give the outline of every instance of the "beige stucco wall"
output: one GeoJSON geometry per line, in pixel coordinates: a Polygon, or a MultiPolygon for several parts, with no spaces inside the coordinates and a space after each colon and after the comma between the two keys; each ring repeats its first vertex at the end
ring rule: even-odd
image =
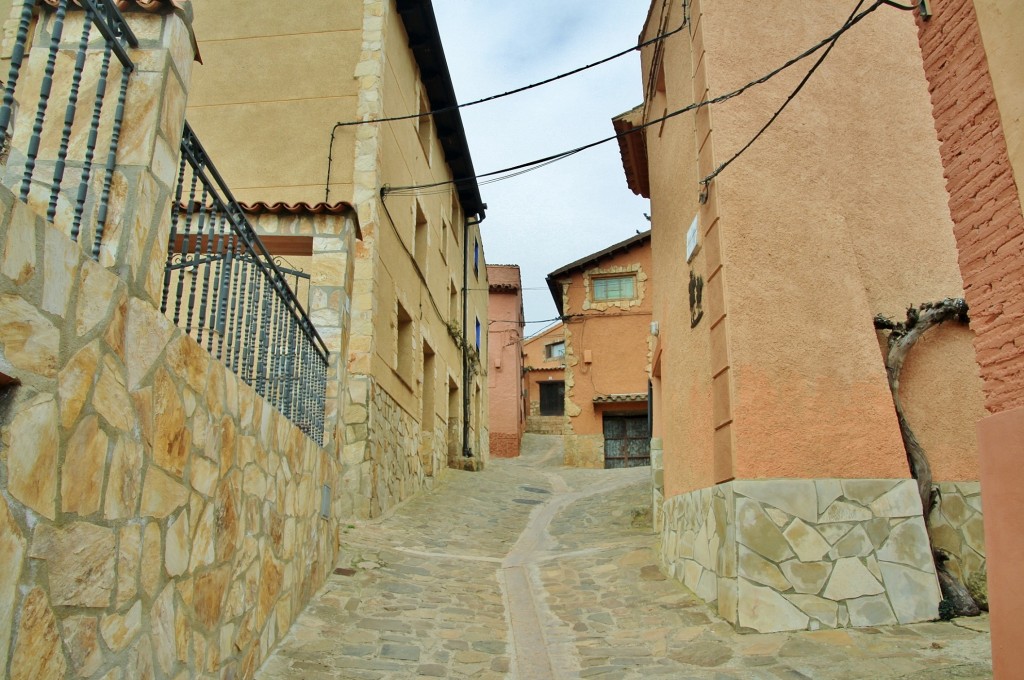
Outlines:
{"type": "MultiPolygon", "coordinates": [[[[364,232],[364,247],[357,253],[354,313],[361,319],[354,324],[349,366],[364,386],[352,395],[354,411],[367,408],[370,439],[353,438],[346,441],[345,458],[358,466],[378,468],[376,487],[368,490],[366,513],[375,515],[430,484],[447,464],[462,465],[463,398],[469,392],[469,447],[476,455],[473,461],[485,461],[488,447],[486,375],[477,361],[467,389],[463,387],[462,340],[464,283],[469,287],[466,335],[471,354],[486,356],[488,340],[483,332],[479,354],[473,346],[475,319],[487,330],[487,280],[482,241],[478,225],[468,224],[455,191],[433,191],[420,195],[380,194],[381,187],[442,182],[452,179],[431,120],[423,120],[430,129],[428,146],[421,143],[415,124],[410,120],[362,128],[358,134],[354,194],[364,232]],[[400,407],[411,433],[374,441],[373,432],[392,418],[368,402],[358,403],[380,392],[400,407]],[[398,371],[398,304],[412,317],[412,367],[405,376],[398,371]],[[434,384],[433,422],[424,421],[424,390],[434,384]],[[424,342],[434,353],[433,381],[426,379],[423,372],[424,342]],[[416,238],[417,214],[426,218],[424,237],[416,238]],[[468,283],[463,280],[463,248],[469,248],[468,283]],[[411,455],[403,439],[413,436],[419,455],[411,455]],[[474,243],[479,251],[478,272],[473,269],[474,243]]],[[[423,89],[404,28],[390,3],[382,2],[365,6],[364,47],[357,70],[362,75],[359,109],[384,118],[417,112],[423,89]]]]}
{"type": "MultiPolygon", "coordinates": [[[[652,242],[652,267],[658,283],[653,293],[652,319],[660,325],[652,359],[652,381],[654,389],[654,437],[662,438],[664,454],[664,480],[666,495],[676,494],[682,490],[709,487],[716,481],[713,475],[713,434],[711,385],[711,358],[707,319],[692,332],[685,298],[675,292],[688,291],[690,267],[684,266],[686,231],[698,209],[697,190],[680,191],[678,187],[696,187],[698,179],[696,166],[697,150],[711,144],[707,137],[707,125],[698,142],[695,114],[684,114],[646,131],[651,187],[652,242]]],[[[701,93],[688,77],[693,68],[689,38],[664,41],[664,60],[672,81],[663,95],[649,97],[645,111],[646,120],[691,104],[701,93]]],[[[671,13],[662,18],[661,3],[654,3],[653,23],[646,28],[645,39],[656,34],[659,23],[677,27],[682,21],[681,10],[671,3],[671,13]]],[[[712,270],[707,264],[707,248],[701,247],[692,264],[706,279],[712,270]]],[[[642,55],[644,82],[652,67],[654,52],[646,49],[642,55]]],[[[701,227],[703,243],[706,231],[715,226],[707,222],[701,227]]]]}
{"type": "MultiPolygon", "coordinates": [[[[250,0],[243,8],[214,0],[194,0],[194,30],[205,65],[196,68],[187,117],[209,149],[229,149],[236,145],[250,151],[243,153],[222,153],[218,161],[220,170],[241,202],[318,202],[324,200],[329,140],[334,122],[355,120],[359,81],[355,74],[362,39],[363,11],[360,3],[308,2],[289,5],[287,11],[271,0],[250,0]]],[[[332,200],[350,200],[355,127],[340,130],[333,149],[332,200]]]]}
{"type": "MultiPolygon", "coordinates": [[[[707,204],[698,206],[699,179],[744,146],[802,78],[802,72],[787,73],[703,114],[675,119],[648,131],[657,276],[667,276],[666,289],[683,291],[690,272],[680,266],[686,227],[698,210],[704,241],[692,268],[704,278],[704,319],[691,333],[684,303],[678,296],[656,304],[655,319],[661,322],[661,412],[688,414],[663,426],[667,496],[734,477],[905,477],[908,472],[872,318],[877,313],[901,317],[906,305],[962,294],[936,141],[912,17],[882,8],[845,36],[803,91],[766,134],[712,184],[707,204]]],[[[692,3],[691,39],[667,40],[664,59],[669,110],[740,87],[814,43],[844,21],[847,9],[808,4],[784,8],[786,31],[759,19],[759,8],[740,4],[692,3]],[[758,50],[735,50],[737,44],[758,45],[758,50]]],[[[915,349],[904,373],[903,394],[912,424],[928,450],[939,479],[977,478],[973,423],[981,413],[980,387],[967,328],[942,328],[915,349]]],[[[647,118],[661,115],[662,105],[652,96],[647,118]]],[[[657,30],[659,2],[646,32],[657,30]]]]}
{"type": "Polygon", "coordinates": [[[1019,192],[1024,184],[1024,43],[1020,40],[1024,29],[1024,4],[1002,0],[974,0],[974,6],[984,46],[1011,163],[1019,192]]]}
{"type": "MultiPolygon", "coordinates": [[[[356,498],[356,514],[377,515],[433,483],[453,453],[461,455],[463,375],[461,349],[463,283],[463,247],[480,241],[479,227],[469,226],[455,192],[437,191],[419,196],[392,194],[381,198],[381,187],[449,181],[451,176],[431,120],[425,119],[431,142],[422,145],[413,120],[338,128],[333,153],[329,202],[348,201],[355,206],[363,238],[354,254],[351,343],[343,363],[350,379],[345,397],[343,462],[346,466],[345,482],[356,498]],[[411,320],[411,332],[402,339],[410,360],[399,362],[399,304],[411,320]],[[417,214],[427,219],[420,238],[416,236],[417,214]]],[[[317,0],[280,11],[280,7],[264,0],[248,4],[244,10],[206,0],[194,3],[196,33],[205,65],[198,69],[187,115],[240,201],[317,203],[324,200],[329,140],[335,122],[417,113],[423,89],[405,30],[392,2],[341,3],[317,0]]],[[[469,388],[472,409],[470,449],[487,455],[486,379],[478,369],[469,388]]],[[[470,267],[471,289],[484,292],[468,296],[470,345],[476,317],[486,330],[487,285],[481,244],[479,276],[470,267]]],[[[324,253],[312,271],[336,269],[340,261],[324,253]]],[[[480,352],[486,356],[486,333],[480,352]]]]}

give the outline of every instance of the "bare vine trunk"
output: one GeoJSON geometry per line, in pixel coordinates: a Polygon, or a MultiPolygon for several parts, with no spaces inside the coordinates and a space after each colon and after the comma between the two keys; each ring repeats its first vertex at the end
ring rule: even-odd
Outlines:
{"type": "MultiPolygon", "coordinates": [[[[968,307],[964,298],[947,298],[939,302],[922,304],[919,309],[912,306],[908,308],[906,322],[895,322],[881,315],[875,317],[874,324],[877,329],[888,330],[886,364],[888,379],[912,477],[917,481],[926,526],[930,529],[930,517],[935,501],[935,493],[932,471],[926,454],[913,432],[906,418],[900,395],[900,375],[906,358],[911,348],[926,331],[946,321],[968,323],[968,307]]],[[[944,600],[940,612],[944,617],[961,616],[974,616],[980,613],[978,606],[963,584],[945,567],[947,557],[933,548],[932,552],[944,600]]]]}

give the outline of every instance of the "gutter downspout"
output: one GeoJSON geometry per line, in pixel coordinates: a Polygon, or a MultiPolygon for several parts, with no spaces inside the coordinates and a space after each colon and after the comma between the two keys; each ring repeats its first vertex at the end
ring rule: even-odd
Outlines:
{"type": "Polygon", "coordinates": [[[470,227],[482,223],[483,216],[476,216],[476,219],[472,221],[468,218],[464,220],[463,257],[463,285],[462,289],[463,335],[464,346],[462,354],[463,372],[463,424],[462,449],[464,458],[472,458],[473,454],[469,440],[469,423],[471,392],[470,387],[470,375],[469,354],[470,342],[468,334],[468,258],[470,227]]]}

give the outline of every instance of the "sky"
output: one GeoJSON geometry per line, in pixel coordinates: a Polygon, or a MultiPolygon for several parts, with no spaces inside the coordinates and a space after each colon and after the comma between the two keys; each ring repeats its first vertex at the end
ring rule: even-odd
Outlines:
{"type": "MultiPolygon", "coordinates": [[[[650,212],[647,200],[634,195],[627,186],[617,143],[613,141],[521,176],[479,187],[487,209],[481,229],[488,264],[516,264],[521,267],[527,337],[541,330],[558,314],[544,279],[549,272],[649,228],[644,213],[650,212]]],[[[504,92],[577,68],[635,46],[651,3],[646,0],[432,0],[456,96],[461,103],[504,92]]],[[[461,111],[475,170],[480,174],[561,152],[614,134],[611,119],[643,102],[638,51],[582,73],[520,94],[465,108],[461,111]]]]}

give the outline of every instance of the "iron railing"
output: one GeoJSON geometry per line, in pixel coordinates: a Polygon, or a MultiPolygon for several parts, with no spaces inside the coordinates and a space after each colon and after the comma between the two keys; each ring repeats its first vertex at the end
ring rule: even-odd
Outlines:
{"type": "Polygon", "coordinates": [[[161,308],[170,318],[314,440],[323,444],[325,394],[329,352],[287,281],[221,177],[190,126],[186,122],[183,134],[161,308]]]}
{"type": "Polygon", "coordinates": [[[74,0],[85,12],[68,91],[53,93],[59,53],[69,53],[61,45],[70,0],[50,0],[40,3],[35,0],[26,0],[21,12],[0,108],[0,139],[4,144],[8,165],[16,165],[14,177],[9,174],[7,179],[18,186],[19,198],[27,203],[40,159],[40,149],[44,139],[56,134],[54,124],[46,120],[52,96],[65,97],[63,122],[55,157],[42,159],[53,164],[46,215],[50,223],[55,221],[69,164],[81,170],[75,189],[63,197],[70,202],[70,237],[77,242],[83,235],[83,221],[88,207],[95,208],[95,222],[85,226],[91,230],[91,256],[97,260],[109,208],[111,191],[129,81],[134,67],[127,48],[138,46],[138,41],[112,0],[74,0]],[[80,157],[69,159],[69,148],[79,108],[80,93],[92,32],[95,28],[103,38],[102,60],[91,105],[91,116],[83,152],[80,157]],[[17,90],[37,5],[53,10],[49,31],[46,63],[37,97],[17,90]],[[112,59],[115,55],[121,66],[120,85],[113,117],[99,197],[90,197],[90,188],[101,130],[101,123],[112,59]],[[25,109],[35,108],[31,129],[24,150],[10,148],[14,136],[11,129],[17,106],[16,101],[25,109]]]}

